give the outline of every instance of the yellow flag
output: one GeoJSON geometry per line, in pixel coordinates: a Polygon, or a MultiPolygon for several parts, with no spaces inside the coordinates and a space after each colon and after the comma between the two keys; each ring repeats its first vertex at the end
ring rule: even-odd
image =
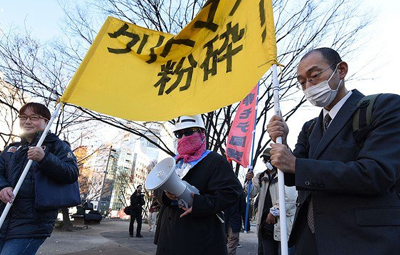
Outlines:
{"type": "Polygon", "coordinates": [[[73,104],[112,116],[138,121],[156,121],[169,120],[181,115],[193,115],[212,111],[243,99],[272,64],[276,63],[276,46],[272,4],[271,0],[212,0],[207,2],[195,18],[176,36],[147,29],[111,17],[107,19],[63,95],[60,101],[73,104]]]}

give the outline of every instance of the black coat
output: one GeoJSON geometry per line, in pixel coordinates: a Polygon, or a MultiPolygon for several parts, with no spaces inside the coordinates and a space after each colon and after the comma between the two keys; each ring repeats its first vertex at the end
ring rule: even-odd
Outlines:
{"type": "MultiPolygon", "coordinates": [[[[43,146],[45,146],[45,156],[39,164],[34,160],[25,178],[2,227],[0,231],[0,238],[10,239],[17,238],[40,238],[49,237],[52,233],[57,215],[59,210],[38,210],[34,208],[35,200],[35,193],[34,172],[39,170],[44,172],[51,178],[61,183],[72,183],[78,179],[78,168],[75,157],[67,144],[61,140],[56,135],[49,133],[44,141],[43,146]]],[[[41,134],[38,134],[36,138],[30,144],[24,139],[20,142],[9,145],[0,156],[0,190],[6,187],[15,187],[16,184],[24,168],[28,161],[27,152],[29,146],[36,146],[41,134]]],[[[2,213],[6,205],[1,202],[0,211],[2,213]]]]}
{"type": "Polygon", "coordinates": [[[222,255],[227,254],[225,229],[223,225],[216,215],[218,213],[233,205],[239,198],[239,196],[242,191],[242,187],[229,164],[223,157],[214,152],[210,152],[209,154],[192,168],[183,179],[200,191],[200,195],[195,195],[193,200],[192,213],[181,218],[179,217],[184,211],[175,205],[171,205],[171,201],[162,193],[157,199],[163,203],[163,208],[160,214],[156,236],[158,237],[157,244],[157,255],[200,255],[204,254],[211,255],[222,255]]]}
{"type": "Polygon", "coordinates": [[[130,198],[131,204],[130,210],[131,214],[135,212],[142,212],[142,206],[145,204],[144,195],[143,193],[139,194],[138,193],[136,190],[131,196],[130,198]]]}

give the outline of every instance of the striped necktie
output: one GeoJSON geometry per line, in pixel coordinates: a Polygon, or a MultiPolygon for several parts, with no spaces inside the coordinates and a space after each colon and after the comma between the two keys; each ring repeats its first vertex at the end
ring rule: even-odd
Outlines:
{"type": "Polygon", "coordinates": [[[328,128],[329,124],[332,119],[329,114],[330,113],[327,113],[324,118],[323,123],[323,132],[325,133],[328,128]]]}

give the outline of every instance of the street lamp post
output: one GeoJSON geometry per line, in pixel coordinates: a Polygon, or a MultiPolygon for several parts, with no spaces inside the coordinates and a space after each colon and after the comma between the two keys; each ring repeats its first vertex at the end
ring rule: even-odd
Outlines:
{"type": "Polygon", "coordinates": [[[99,203],[98,209],[99,211],[102,204],[102,200],[101,202],[102,197],[105,184],[106,178],[106,176],[108,172],[109,163],[111,156],[112,158],[111,152],[116,152],[114,151],[116,150],[112,149],[112,145],[111,144],[107,160],[106,167],[104,172],[104,176],[103,179],[100,193],[99,202],[99,203]]]}

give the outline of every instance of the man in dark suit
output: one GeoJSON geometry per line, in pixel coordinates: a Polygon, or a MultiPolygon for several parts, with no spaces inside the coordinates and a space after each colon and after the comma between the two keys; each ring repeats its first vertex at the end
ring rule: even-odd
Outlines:
{"type": "Polygon", "coordinates": [[[289,242],[289,246],[296,244],[296,254],[303,255],[371,254],[387,255],[400,254],[400,196],[399,192],[400,166],[400,96],[392,94],[383,94],[378,97],[373,105],[371,122],[369,130],[360,143],[354,139],[353,128],[353,115],[358,108],[357,104],[363,96],[358,90],[348,91],[345,87],[345,78],[348,71],[348,64],[342,61],[338,53],[330,48],[319,48],[307,53],[300,61],[297,71],[297,78],[308,100],[316,106],[323,107],[319,117],[304,124],[293,153],[289,150],[286,141],[289,130],[285,122],[278,116],[272,117],[267,129],[274,142],[277,137],[282,137],[282,144],[271,144],[271,163],[284,172],[286,185],[295,185],[299,192],[296,216],[289,242]]]}

